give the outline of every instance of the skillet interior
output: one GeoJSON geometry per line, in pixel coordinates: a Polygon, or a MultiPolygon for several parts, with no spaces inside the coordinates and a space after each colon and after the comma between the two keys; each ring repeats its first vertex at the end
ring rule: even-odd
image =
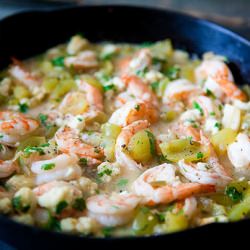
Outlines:
{"type": "MultiPolygon", "coordinates": [[[[146,8],[119,6],[97,6],[65,9],[48,12],[33,12],[18,14],[0,21],[0,68],[6,66],[10,61],[10,57],[14,56],[20,59],[26,58],[39,53],[59,43],[64,42],[72,35],[78,32],[83,32],[86,37],[92,41],[110,40],[116,42],[127,42],[138,43],[148,41],[155,41],[166,38],[170,38],[176,47],[185,49],[192,53],[201,54],[207,50],[226,55],[231,63],[230,66],[238,83],[250,82],[250,42],[227,30],[209,22],[172,12],[146,8]]],[[[13,222],[0,216],[0,238],[21,249],[62,249],[79,246],[114,248],[121,246],[136,244],[148,248],[153,244],[157,246],[171,243],[185,245],[189,243],[206,240],[208,235],[214,240],[237,235],[243,236],[246,228],[250,226],[250,221],[246,220],[241,222],[226,224],[214,224],[171,235],[134,238],[132,237],[112,239],[97,239],[64,235],[22,225],[13,222]]],[[[205,243],[210,245],[213,240],[205,243]]]]}

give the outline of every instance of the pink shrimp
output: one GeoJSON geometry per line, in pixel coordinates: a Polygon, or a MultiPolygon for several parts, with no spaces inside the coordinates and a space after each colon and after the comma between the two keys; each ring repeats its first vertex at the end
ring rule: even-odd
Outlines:
{"type": "Polygon", "coordinates": [[[87,159],[87,162],[92,165],[100,163],[99,159],[103,157],[103,153],[102,150],[93,146],[89,145],[85,143],[81,140],[77,131],[69,127],[64,127],[56,132],[55,137],[56,142],[60,151],[66,153],[70,153],[78,155],[79,157],[83,157],[87,159]]]}
{"type": "Polygon", "coordinates": [[[0,178],[4,178],[8,177],[13,174],[13,173],[17,171],[18,167],[16,163],[10,160],[6,161],[4,161],[0,160],[0,178]]]}
{"type": "Polygon", "coordinates": [[[7,145],[13,146],[16,143],[26,135],[32,132],[37,129],[39,125],[38,121],[35,120],[27,117],[19,113],[14,112],[10,111],[4,111],[0,112],[0,143],[7,145]]]}
{"type": "Polygon", "coordinates": [[[81,52],[76,56],[72,56],[65,58],[64,62],[67,68],[68,67],[72,67],[77,70],[83,71],[93,69],[98,67],[98,63],[96,53],[92,51],[91,52],[90,50],[81,52]]]}
{"type": "MultiPolygon", "coordinates": [[[[237,99],[243,101],[247,100],[246,96],[243,91],[242,91],[235,85],[233,76],[230,70],[226,64],[220,60],[210,59],[211,60],[207,60],[203,61],[201,65],[197,68],[195,72],[196,78],[197,81],[201,81],[205,79],[205,80],[210,78],[212,80],[214,89],[210,90],[214,90],[215,94],[217,94],[217,89],[219,89],[228,97],[233,99],[237,99]]],[[[209,84],[210,86],[211,84],[208,80],[207,84],[205,81],[205,87],[209,89],[210,89],[209,84]]],[[[220,95],[219,92],[218,95],[220,95]]]]}
{"type": "Polygon", "coordinates": [[[148,85],[143,82],[140,78],[134,75],[132,76],[130,76],[126,75],[128,76],[123,76],[122,79],[127,87],[128,88],[127,91],[130,95],[134,96],[136,100],[139,100],[150,104],[156,107],[158,107],[158,102],[157,97],[155,94],[148,85]]]}
{"type": "Polygon", "coordinates": [[[188,183],[182,183],[176,175],[176,169],[174,165],[170,164],[163,164],[147,170],[137,178],[132,187],[136,195],[143,197],[142,204],[153,206],[159,204],[165,204],[170,203],[177,200],[182,200],[188,197],[199,194],[206,193],[210,193],[215,191],[215,186],[210,184],[188,183]]]}
{"type": "Polygon", "coordinates": [[[123,128],[117,139],[115,148],[115,152],[116,160],[119,164],[125,168],[127,168],[133,170],[137,170],[141,168],[142,168],[142,166],[129,157],[124,150],[128,144],[132,136],[139,131],[145,129],[149,127],[149,122],[146,120],[138,120],[140,121],[136,121],[129,125],[123,128]]]}
{"type": "Polygon", "coordinates": [[[138,101],[132,101],[128,102],[120,108],[115,111],[112,115],[109,120],[110,123],[116,124],[123,127],[128,125],[138,120],[148,120],[151,124],[157,122],[159,117],[159,111],[153,106],[148,103],[146,103],[138,101]]]}

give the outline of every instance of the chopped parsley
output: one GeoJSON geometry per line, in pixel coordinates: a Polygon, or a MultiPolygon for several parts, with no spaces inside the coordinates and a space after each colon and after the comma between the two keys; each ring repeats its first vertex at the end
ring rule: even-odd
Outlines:
{"type": "Polygon", "coordinates": [[[98,175],[97,173],[98,177],[103,177],[105,175],[111,176],[112,174],[112,170],[108,168],[105,166],[104,165],[104,170],[103,171],[98,173],[98,175]]]}
{"type": "Polygon", "coordinates": [[[165,214],[161,213],[156,213],[157,218],[160,223],[166,222],[165,221],[165,214]]]}
{"type": "Polygon", "coordinates": [[[138,70],[134,73],[138,76],[141,77],[143,77],[148,70],[148,68],[146,67],[143,69],[138,70]]]}
{"type": "Polygon", "coordinates": [[[151,210],[147,207],[141,207],[140,210],[144,213],[149,213],[150,211],[151,210]]]}
{"type": "Polygon", "coordinates": [[[124,179],[120,179],[117,183],[117,186],[121,188],[124,188],[128,183],[128,179],[122,178],[124,179]]]}
{"type": "Polygon", "coordinates": [[[150,152],[152,156],[155,156],[156,152],[156,148],[155,144],[156,146],[156,141],[154,136],[150,131],[146,130],[147,135],[148,135],[150,146],[150,152]]]}
{"type": "Polygon", "coordinates": [[[83,211],[86,207],[86,204],[84,199],[82,198],[77,198],[74,202],[72,206],[73,208],[79,211],[83,211]]]}
{"type": "Polygon", "coordinates": [[[215,112],[210,112],[210,114],[209,112],[210,116],[215,116],[215,112]]]}
{"type": "Polygon", "coordinates": [[[68,205],[69,204],[65,201],[61,201],[57,204],[56,209],[56,214],[61,214],[61,213],[68,205]]]}
{"type": "Polygon", "coordinates": [[[12,201],[12,205],[15,210],[20,211],[25,213],[26,212],[30,209],[30,205],[23,206],[21,196],[17,196],[13,198],[12,201]]]}
{"type": "Polygon", "coordinates": [[[204,114],[204,112],[200,105],[196,102],[193,102],[193,108],[196,109],[200,112],[201,116],[205,115],[204,114]]]}
{"type": "Polygon", "coordinates": [[[38,152],[40,156],[41,155],[44,155],[45,153],[43,148],[41,147],[35,147],[29,146],[24,149],[24,153],[26,153],[26,155],[30,155],[31,153],[38,152]]]}
{"type": "Polygon", "coordinates": [[[53,66],[60,67],[64,67],[64,57],[62,56],[58,57],[57,57],[53,59],[52,59],[51,63],[52,61],[53,66]]]}
{"type": "Polygon", "coordinates": [[[4,137],[1,133],[0,135],[0,139],[4,137]]]}
{"type": "Polygon", "coordinates": [[[154,91],[152,92],[157,92],[158,88],[159,88],[159,84],[161,83],[157,82],[153,82],[154,83],[150,83],[152,84],[150,85],[152,90],[154,91]]]}
{"type": "Polygon", "coordinates": [[[80,158],[79,162],[80,162],[81,165],[86,166],[87,166],[88,161],[87,158],[80,158]]]}
{"type": "Polygon", "coordinates": [[[4,148],[2,144],[1,143],[0,146],[0,153],[4,148]]]}
{"type": "Polygon", "coordinates": [[[45,224],[45,228],[49,230],[60,231],[61,231],[60,221],[55,217],[50,215],[49,221],[48,222],[46,226],[45,224]]]}
{"type": "Polygon", "coordinates": [[[198,160],[199,159],[201,159],[205,156],[204,155],[202,152],[198,152],[196,156],[198,160]]]}
{"type": "Polygon", "coordinates": [[[50,170],[54,168],[55,168],[55,164],[53,163],[49,163],[47,164],[43,164],[41,167],[42,170],[50,170]]]}
{"type": "Polygon", "coordinates": [[[164,63],[166,62],[166,60],[161,58],[153,57],[152,62],[153,65],[164,63]]]}
{"type": "Polygon", "coordinates": [[[134,108],[137,112],[138,111],[140,110],[140,105],[138,104],[136,104],[134,108]]]}
{"type": "Polygon", "coordinates": [[[180,71],[180,67],[178,66],[175,66],[168,68],[166,72],[165,71],[165,75],[171,80],[174,80],[178,78],[179,76],[180,71]]]}
{"type": "Polygon", "coordinates": [[[213,98],[214,100],[216,98],[214,94],[210,89],[206,89],[206,95],[213,98]]]}
{"type": "Polygon", "coordinates": [[[115,85],[114,84],[111,84],[103,86],[103,88],[104,92],[114,89],[115,89],[115,85]]]}
{"type": "Polygon", "coordinates": [[[19,108],[19,111],[23,113],[26,113],[27,112],[29,108],[27,104],[25,103],[20,103],[18,104],[19,108]]]}
{"type": "Polygon", "coordinates": [[[77,119],[80,123],[81,122],[84,120],[80,117],[77,117],[77,119]]]}
{"type": "Polygon", "coordinates": [[[141,43],[140,46],[141,48],[150,47],[155,43],[148,41],[141,43]]]}
{"type": "Polygon", "coordinates": [[[113,231],[114,231],[114,228],[112,227],[106,227],[102,228],[102,234],[106,237],[110,237],[111,236],[113,231]]]}
{"type": "Polygon", "coordinates": [[[216,122],[214,126],[215,127],[219,129],[219,131],[222,127],[222,124],[218,122],[216,122]]]}
{"type": "Polygon", "coordinates": [[[38,116],[41,123],[46,129],[50,129],[51,128],[51,124],[48,124],[47,122],[48,116],[44,114],[40,113],[39,116],[38,116]]]}
{"type": "Polygon", "coordinates": [[[242,200],[243,196],[241,191],[240,193],[235,187],[231,186],[227,187],[226,186],[225,193],[233,202],[237,202],[241,200],[242,200]]]}

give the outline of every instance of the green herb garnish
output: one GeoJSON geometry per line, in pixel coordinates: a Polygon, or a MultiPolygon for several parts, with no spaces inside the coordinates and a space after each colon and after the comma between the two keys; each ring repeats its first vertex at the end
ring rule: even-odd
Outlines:
{"type": "Polygon", "coordinates": [[[19,111],[23,113],[26,113],[27,112],[29,108],[27,104],[25,103],[20,103],[18,104],[19,108],[19,111]]]}
{"type": "Polygon", "coordinates": [[[150,146],[150,151],[152,156],[155,156],[156,152],[156,146],[155,148],[156,142],[154,135],[150,132],[151,131],[146,130],[147,135],[148,135],[150,146]]]}
{"type": "Polygon", "coordinates": [[[232,187],[228,186],[230,187],[226,187],[225,193],[233,202],[237,202],[241,200],[242,200],[243,196],[241,191],[240,193],[236,188],[231,186],[232,187]]]}
{"type": "Polygon", "coordinates": [[[51,60],[53,61],[51,61],[54,66],[60,67],[64,67],[64,57],[62,56],[58,57],[55,58],[51,60]]]}
{"type": "Polygon", "coordinates": [[[13,198],[12,201],[12,205],[15,210],[20,211],[25,213],[26,212],[30,209],[30,205],[23,206],[21,196],[17,196],[13,198]]]}
{"type": "Polygon", "coordinates": [[[196,156],[198,160],[199,159],[201,159],[205,156],[204,155],[202,152],[198,152],[196,156]]]}
{"type": "Polygon", "coordinates": [[[159,84],[159,82],[154,82],[150,84],[151,87],[154,93],[155,92],[156,93],[159,87],[160,82],[159,84]]]}
{"type": "Polygon", "coordinates": [[[81,165],[86,166],[87,166],[88,161],[87,158],[80,158],[79,162],[80,162],[81,165]]]}
{"type": "Polygon", "coordinates": [[[72,206],[73,208],[79,211],[83,211],[86,207],[86,204],[84,199],[82,198],[77,198],[74,202],[72,206]]]}
{"type": "Polygon", "coordinates": [[[111,84],[103,86],[104,93],[105,92],[111,90],[115,88],[115,85],[114,84],[111,84]]]}
{"type": "Polygon", "coordinates": [[[140,110],[140,105],[138,104],[136,104],[134,108],[137,112],[138,111],[140,110]]]}
{"type": "Polygon", "coordinates": [[[55,164],[53,163],[49,163],[47,164],[43,164],[41,167],[42,170],[50,170],[54,168],[55,168],[55,164]]]}
{"type": "Polygon", "coordinates": [[[117,182],[117,186],[121,188],[124,188],[128,183],[128,179],[123,178],[125,179],[121,179],[117,182]]]}
{"type": "Polygon", "coordinates": [[[56,214],[61,214],[61,213],[68,205],[69,204],[65,201],[62,201],[58,203],[56,207],[56,214]]]}
{"type": "Polygon", "coordinates": [[[204,114],[204,112],[200,105],[196,102],[193,102],[193,108],[196,109],[200,112],[201,116],[205,115],[204,114]]]}
{"type": "Polygon", "coordinates": [[[171,80],[174,80],[178,78],[180,73],[180,67],[178,66],[174,66],[169,68],[168,68],[166,72],[165,71],[165,75],[171,80]]]}

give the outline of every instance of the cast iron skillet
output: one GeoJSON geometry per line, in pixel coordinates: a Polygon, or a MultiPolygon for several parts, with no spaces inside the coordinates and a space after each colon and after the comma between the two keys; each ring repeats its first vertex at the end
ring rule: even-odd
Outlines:
{"type": "MultiPolygon", "coordinates": [[[[206,51],[211,51],[227,56],[230,62],[230,66],[238,83],[241,84],[245,82],[250,83],[250,42],[231,32],[215,24],[178,13],[162,10],[139,7],[117,6],[90,6],[42,12],[36,11],[18,14],[0,21],[0,68],[5,67],[10,61],[10,57],[14,56],[20,59],[26,58],[42,52],[47,49],[59,43],[64,42],[72,35],[78,32],[83,32],[85,36],[93,42],[107,40],[118,42],[126,42],[139,43],[147,41],[156,41],[161,39],[170,38],[177,47],[186,49],[191,53],[201,54],[206,51]]],[[[20,249],[53,249],[96,248],[105,249],[129,247],[137,247],[151,249],[156,247],[162,249],[169,248],[170,245],[196,248],[212,246],[219,243],[231,245],[240,243],[239,239],[247,239],[250,225],[250,221],[246,220],[235,223],[221,224],[213,224],[169,235],[145,237],[109,238],[105,239],[61,234],[19,224],[0,216],[0,239],[20,249]]]]}

